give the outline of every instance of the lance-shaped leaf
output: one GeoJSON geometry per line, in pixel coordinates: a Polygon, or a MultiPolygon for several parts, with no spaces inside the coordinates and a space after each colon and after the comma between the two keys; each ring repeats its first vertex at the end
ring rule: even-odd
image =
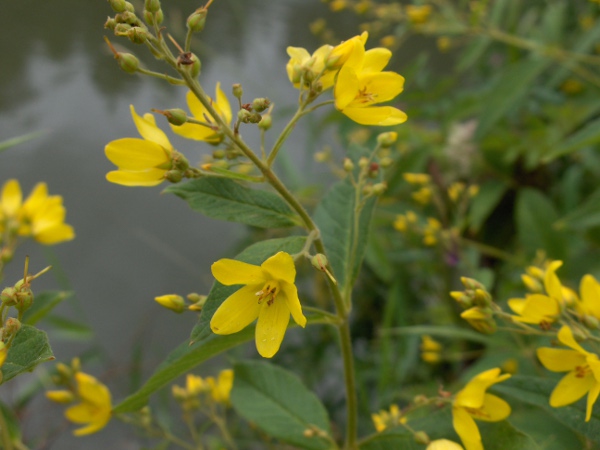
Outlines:
{"type": "Polygon", "coordinates": [[[271,228],[288,227],[300,224],[298,218],[281,197],[271,192],[248,188],[230,179],[214,177],[205,177],[185,183],[177,184],[167,188],[165,192],[173,193],[188,202],[191,208],[211,218],[241,223],[262,228],[271,228]]]}
{"type": "Polygon", "coordinates": [[[2,368],[2,384],[7,381],[24,372],[31,372],[38,364],[55,359],[49,344],[47,334],[43,331],[29,325],[23,324],[14,339],[13,343],[8,351],[7,358],[2,368]]]}

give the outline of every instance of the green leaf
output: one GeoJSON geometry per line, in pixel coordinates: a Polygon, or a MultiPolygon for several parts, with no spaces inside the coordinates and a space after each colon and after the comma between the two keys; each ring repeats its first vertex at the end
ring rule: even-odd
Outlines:
{"type": "Polygon", "coordinates": [[[600,225],[600,189],[597,189],[584,201],[576,208],[555,223],[554,226],[557,229],[561,229],[566,228],[576,230],[583,230],[600,225]]]}
{"type": "Polygon", "coordinates": [[[507,186],[506,183],[496,180],[491,180],[481,185],[478,193],[473,200],[469,212],[469,228],[471,232],[477,232],[500,201],[507,190],[507,186]]]}
{"type": "MultiPolygon", "coordinates": [[[[120,413],[137,411],[147,403],[150,395],[176,378],[186,373],[203,362],[223,352],[253,339],[255,332],[255,326],[251,325],[238,333],[225,336],[215,335],[210,329],[210,320],[215,311],[225,298],[239,288],[239,286],[225,286],[219,283],[215,282],[209,294],[198,323],[192,332],[191,341],[184,342],[173,351],[139,390],[132,394],[115,407],[115,412],[120,413]]],[[[285,251],[289,253],[296,253],[304,247],[305,237],[299,236],[292,237],[268,240],[251,245],[239,254],[236,259],[253,264],[259,264],[279,251],[285,251]]]]}
{"type": "MultiPolygon", "coordinates": [[[[307,239],[302,236],[292,236],[292,237],[272,239],[259,242],[248,247],[238,254],[234,259],[251,264],[259,265],[267,259],[277,253],[283,251],[292,254],[297,253],[301,251],[307,239]]],[[[214,313],[224,300],[239,289],[241,286],[227,286],[215,281],[209,293],[205,304],[202,310],[198,323],[194,328],[191,335],[192,342],[212,334],[210,327],[210,321],[214,313]]]]}
{"type": "Polygon", "coordinates": [[[422,325],[399,327],[381,330],[381,335],[386,335],[390,334],[395,335],[415,335],[419,336],[424,335],[428,335],[453,339],[467,340],[487,345],[490,345],[495,342],[494,338],[476,332],[472,330],[452,326],[422,325]]]}
{"type": "Polygon", "coordinates": [[[536,450],[540,448],[533,440],[530,436],[513,426],[510,422],[505,420],[500,422],[492,423],[488,423],[481,421],[477,422],[482,438],[483,443],[486,450],[504,450],[508,449],[515,450],[536,450]]]}
{"type": "Polygon", "coordinates": [[[174,185],[165,189],[165,192],[172,193],[185,200],[193,210],[200,212],[211,218],[241,223],[262,228],[273,228],[294,226],[299,224],[297,217],[281,197],[271,192],[251,189],[227,178],[205,177],[185,183],[174,185]]]}
{"type": "Polygon", "coordinates": [[[416,443],[412,433],[405,430],[397,430],[397,431],[385,433],[380,433],[365,441],[359,445],[359,450],[389,450],[393,449],[412,450],[424,450],[424,445],[416,443]]]}
{"type": "Polygon", "coordinates": [[[529,253],[534,254],[538,249],[543,249],[547,252],[548,256],[554,259],[562,259],[566,256],[567,244],[565,233],[554,229],[552,225],[557,221],[558,215],[554,206],[547,196],[539,191],[528,188],[524,188],[519,191],[517,198],[515,215],[518,237],[521,244],[529,253]]]}
{"type": "Polygon", "coordinates": [[[483,109],[480,114],[480,119],[476,134],[476,138],[481,138],[499,121],[524,98],[538,76],[549,64],[549,60],[545,59],[531,58],[533,59],[525,59],[517,63],[510,65],[501,72],[490,85],[488,92],[481,100],[483,109]]]}
{"type": "Polygon", "coordinates": [[[23,323],[26,323],[30,325],[35,325],[40,320],[47,316],[53,309],[55,307],[64,300],[70,297],[74,293],[67,291],[46,291],[39,294],[36,294],[32,305],[25,313],[23,317],[23,323]]]}
{"type": "Polygon", "coordinates": [[[263,362],[249,361],[238,363],[234,367],[234,382],[231,394],[231,401],[233,406],[239,414],[272,437],[304,449],[331,449],[331,441],[318,436],[308,437],[304,434],[306,430],[316,427],[330,435],[331,433],[327,412],[317,397],[305,387],[297,376],[279,367],[263,362]]]}
{"type": "Polygon", "coordinates": [[[589,121],[578,130],[567,137],[561,142],[554,146],[550,152],[543,157],[542,162],[547,163],[558,157],[566,155],[588,146],[596,144],[600,142],[600,118],[589,121]]]}
{"type": "Polygon", "coordinates": [[[351,289],[358,275],[365,251],[372,213],[376,202],[375,198],[368,199],[362,208],[357,222],[359,227],[355,227],[355,211],[357,207],[355,187],[346,179],[335,184],[323,198],[314,214],[314,219],[320,231],[327,255],[333,274],[343,291],[351,289]]]}
{"type": "Polygon", "coordinates": [[[93,335],[92,329],[87,325],[80,322],[62,317],[54,316],[48,316],[46,321],[56,327],[56,331],[64,336],[64,337],[74,339],[90,339],[93,335]]]}
{"type": "Polygon", "coordinates": [[[31,372],[38,364],[55,359],[49,344],[47,335],[45,332],[27,324],[23,324],[17,333],[9,350],[4,364],[1,369],[2,373],[2,378],[1,383],[5,383],[16,376],[24,372],[31,372]]]}
{"type": "Polygon", "coordinates": [[[568,427],[584,436],[588,439],[600,445],[600,413],[593,412],[589,422],[585,422],[585,401],[583,400],[568,406],[557,408],[552,408],[549,404],[549,399],[552,392],[558,381],[534,377],[520,376],[514,376],[502,383],[494,386],[493,390],[501,394],[532,405],[539,406],[559,421],[568,427]]]}

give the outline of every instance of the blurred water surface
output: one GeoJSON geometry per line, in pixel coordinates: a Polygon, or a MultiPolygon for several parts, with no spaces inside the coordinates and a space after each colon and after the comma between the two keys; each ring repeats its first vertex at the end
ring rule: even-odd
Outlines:
{"type": "MultiPolygon", "coordinates": [[[[50,337],[57,360],[67,362],[75,355],[91,348],[103,355],[103,363],[86,368],[108,383],[118,400],[128,393],[133,353],[142,344],[142,378],[146,378],[173,347],[186,339],[197,318],[193,314],[175,315],[157,306],[152,297],[167,293],[207,292],[211,284],[210,264],[220,257],[231,256],[232,246],[246,232],[242,226],[209,220],[190,210],[184,202],[170,195],[161,195],[162,188],[128,188],[107,183],[104,175],[114,168],[102,151],[107,142],[124,137],[138,137],[129,112],[129,104],[134,104],[139,114],[154,108],[184,107],[185,89],[121,72],[102,39],[104,34],[134,53],[149,67],[163,71],[142,46],[135,46],[102,29],[107,16],[113,14],[106,1],[56,0],[51,1],[19,0],[0,4],[0,23],[3,35],[0,41],[0,141],[34,131],[44,131],[44,135],[0,154],[0,182],[16,177],[26,195],[38,181],[48,182],[50,193],[62,195],[67,209],[67,222],[75,227],[77,239],[46,250],[31,244],[21,247],[6,274],[5,283],[12,283],[21,277],[23,256],[30,254],[32,273],[55,259],[60,266],[33,286],[37,289],[57,289],[66,278],[76,296],[57,310],[58,314],[90,325],[94,337],[77,343],[53,333],[50,337]]],[[[246,98],[269,97],[279,107],[294,106],[298,93],[291,88],[285,72],[287,45],[315,48],[321,44],[308,33],[308,23],[328,12],[320,0],[216,0],[211,8],[206,28],[193,47],[202,60],[201,82],[210,94],[218,80],[228,94],[232,83],[243,83],[246,98]]],[[[108,432],[75,442],[63,428],[62,436],[39,445],[44,448],[140,448],[124,436],[118,424],[110,424],[108,432]]],[[[204,3],[185,0],[164,0],[167,30],[183,41],[185,16],[204,3]]],[[[168,131],[174,145],[194,163],[212,148],[177,139],[168,131]]],[[[46,422],[34,417],[24,421],[26,436],[45,439],[46,422]]],[[[3,399],[9,400],[20,385],[11,385],[0,390],[3,399]]],[[[287,152],[304,151],[301,140],[291,139],[287,152]]],[[[39,407],[56,413],[58,408],[43,402],[39,407]]],[[[282,121],[275,123],[274,130],[281,129],[282,121]]]]}

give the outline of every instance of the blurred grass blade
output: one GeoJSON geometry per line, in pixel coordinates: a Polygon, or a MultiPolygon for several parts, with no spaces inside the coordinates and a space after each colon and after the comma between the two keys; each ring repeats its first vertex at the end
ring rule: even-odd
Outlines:
{"type": "Polygon", "coordinates": [[[0,152],[12,147],[28,141],[37,138],[41,136],[47,132],[45,129],[40,131],[33,132],[20,136],[16,137],[0,142],[0,152]]]}

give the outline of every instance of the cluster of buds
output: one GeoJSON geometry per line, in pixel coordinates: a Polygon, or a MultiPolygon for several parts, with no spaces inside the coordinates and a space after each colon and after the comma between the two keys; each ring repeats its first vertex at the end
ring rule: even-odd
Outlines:
{"type": "Polygon", "coordinates": [[[183,411],[189,412],[201,409],[204,405],[219,404],[227,406],[229,405],[230,392],[233,385],[233,370],[227,369],[221,371],[217,378],[211,377],[203,378],[189,373],[186,378],[186,386],[182,387],[177,385],[172,385],[172,394],[176,401],[180,404],[183,411]]]}
{"type": "Polygon", "coordinates": [[[182,296],[175,294],[171,294],[155,297],[155,301],[166,308],[177,313],[181,313],[187,310],[200,312],[207,300],[207,296],[196,294],[198,293],[191,293],[186,296],[187,304],[182,296]]]}
{"type": "Polygon", "coordinates": [[[270,114],[268,113],[263,116],[262,113],[271,107],[271,103],[269,99],[265,98],[255,98],[252,103],[243,104],[238,112],[238,120],[242,123],[251,123],[258,124],[259,127],[265,131],[270,128],[272,121],[270,114]],[[266,123],[262,123],[266,118],[266,123]]]}
{"type": "Polygon", "coordinates": [[[450,292],[451,297],[456,300],[463,310],[461,317],[467,321],[473,328],[482,333],[487,334],[491,334],[495,332],[497,327],[493,315],[492,307],[493,303],[492,297],[483,285],[478,281],[474,279],[465,277],[461,277],[461,281],[466,290],[462,291],[454,291],[450,292]]]}
{"type": "MultiPolygon", "coordinates": [[[[112,30],[116,36],[125,36],[133,43],[138,44],[142,44],[148,40],[150,34],[146,26],[136,14],[135,9],[131,3],[124,0],[109,0],[110,5],[116,13],[114,17],[109,17],[105,24],[105,28],[112,30]]],[[[155,3],[152,1],[146,1],[146,3],[155,3]]],[[[158,5],[160,11],[160,4],[157,0],[158,5]]]]}

